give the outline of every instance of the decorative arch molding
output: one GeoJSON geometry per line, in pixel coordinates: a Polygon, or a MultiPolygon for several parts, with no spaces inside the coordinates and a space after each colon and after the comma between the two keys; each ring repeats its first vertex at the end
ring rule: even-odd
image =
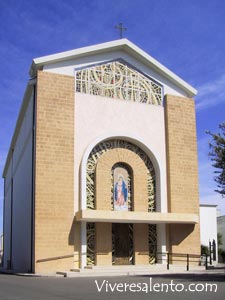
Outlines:
{"type": "Polygon", "coordinates": [[[110,133],[112,134],[103,135],[99,137],[91,143],[87,148],[85,152],[81,163],[80,176],[80,192],[81,190],[80,197],[80,209],[83,210],[87,209],[86,201],[87,197],[87,193],[86,189],[87,183],[87,162],[91,152],[97,145],[103,142],[106,142],[110,140],[122,140],[126,142],[130,142],[140,148],[148,156],[151,161],[155,171],[156,184],[155,189],[156,193],[155,197],[156,205],[156,211],[161,211],[161,176],[160,167],[158,161],[156,157],[150,149],[138,138],[129,134],[123,134],[123,135],[116,133],[110,133]]]}
{"type": "Polygon", "coordinates": [[[156,206],[155,197],[155,174],[154,167],[151,161],[144,151],[130,142],[119,139],[112,139],[99,143],[94,147],[89,156],[87,161],[86,178],[87,178],[86,187],[87,202],[86,204],[88,209],[111,210],[111,196],[112,192],[111,188],[112,184],[111,170],[114,164],[120,162],[125,163],[131,167],[133,172],[134,190],[134,210],[141,211],[155,211],[156,206]],[[110,199],[107,201],[104,199],[110,199]]]}

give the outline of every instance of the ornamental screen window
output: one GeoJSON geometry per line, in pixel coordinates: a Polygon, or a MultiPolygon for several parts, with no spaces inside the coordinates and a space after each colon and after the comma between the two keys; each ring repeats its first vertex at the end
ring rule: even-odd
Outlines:
{"type": "Polygon", "coordinates": [[[75,77],[76,79],[76,92],[84,93],[88,94],[120,99],[150,104],[158,105],[162,105],[162,92],[163,94],[162,86],[149,77],[145,76],[139,72],[122,63],[118,61],[108,63],[76,71],[75,77]]]}

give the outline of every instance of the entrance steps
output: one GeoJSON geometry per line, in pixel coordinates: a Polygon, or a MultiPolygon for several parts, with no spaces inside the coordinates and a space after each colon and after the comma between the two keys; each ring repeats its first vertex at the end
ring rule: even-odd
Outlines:
{"type": "MultiPolygon", "coordinates": [[[[127,265],[105,266],[88,266],[84,268],[80,269],[72,269],[69,271],[61,272],[57,272],[57,274],[66,277],[100,277],[109,276],[107,277],[114,276],[124,276],[147,275],[157,275],[175,273],[187,273],[185,265],[170,265],[170,270],[167,270],[167,264],[155,264],[153,265],[127,265]]],[[[200,272],[206,269],[202,266],[190,266],[190,271],[200,272]]]]}

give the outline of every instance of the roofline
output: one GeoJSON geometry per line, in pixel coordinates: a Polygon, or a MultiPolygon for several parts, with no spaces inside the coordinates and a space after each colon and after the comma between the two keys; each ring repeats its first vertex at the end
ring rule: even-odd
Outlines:
{"type": "Polygon", "coordinates": [[[219,205],[213,204],[200,204],[200,207],[216,207],[219,205]]]}
{"type": "Polygon", "coordinates": [[[10,145],[6,160],[2,175],[3,178],[5,178],[9,163],[10,163],[11,156],[12,154],[12,150],[14,149],[19,132],[27,106],[29,100],[33,90],[32,88],[36,83],[36,79],[32,79],[28,81],[25,92],[23,98],[22,104],[20,110],[17,120],[13,135],[10,145]]]}
{"type": "Polygon", "coordinates": [[[50,64],[82,57],[89,55],[93,55],[118,50],[124,50],[128,53],[135,57],[140,61],[168,79],[169,81],[173,83],[179,87],[183,90],[191,97],[195,96],[197,94],[197,90],[190,85],[174,73],[160,63],[155,59],[148,54],[130,41],[126,39],[121,39],[112,41],[95,45],[84,47],[73,50],[63,52],[37,58],[33,59],[32,64],[30,68],[30,76],[35,77],[38,69],[42,69],[44,65],[50,64]]]}

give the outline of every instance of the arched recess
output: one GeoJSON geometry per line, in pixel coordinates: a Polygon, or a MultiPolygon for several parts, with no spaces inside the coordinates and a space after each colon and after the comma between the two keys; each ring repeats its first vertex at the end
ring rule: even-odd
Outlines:
{"type": "MultiPolygon", "coordinates": [[[[127,164],[132,171],[133,183],[133,211],[155,211],[156,205],[155,171],[152,162],[145,152],[136,145],[130,142],[120,139],[114,140],[108,140],[100,143],[93,148],[87,160],[86,177],[86,191],[87,201],[86,205],[87,209],[108,210],[112,210],[112,168],[117,163],[127,164]]],[[[112,260],[112,230],[111,223],[107,223],[103,224],[99,223],[87,223],[87,264],[109,265],[112,260]],[[102,238],[103,235],[107,237],[103,243],[102,238]]],[[[155,261],[154,254],[156,247],[156,225],[134,224],[134,242],[135,264],[144,264],[155,261]],[[146,237],[141,240],[142,235],[146,237]]]]}
{"type": "Polygon", "coordinates": [[[99,156],[106,151],[111,148],[111,141],[121,141],[121,143],[135,145],[148,156],[154,169],[155,173],[156,182],[155,187],[155,192],[156,212],[167,212],[167,208],[166,183],[166,170],[161,163],[161,158],[157,154],[152,152],[150,148],[145,145],[144,141],[140,140],[140,138],[127,132],[123,134],[117,132],[113,132],[110,134],[105,134],[98,137],[90,143],[85,152],[83,156],[80,168],[80,199],[79,203],[80,209],[93,209],[95,208],[87,205],[87,198],[93,198],[94,191],[93,191],[89,181],[93,181],[93,174],[96,166],[96,162],[99,156]],[[165,171],[163,173],[161,169],[165,171]]]}
{"type": "Polygon", "coordinates": [[[128,164],[133,171],[133,189],[135,194],[133,195],[134,203],[133,209],[139,211],[156,211],[156,178],[155,169],[151,160],[147,154],[138,146],[125,140],[117,139],[104,141],[96,145],[89,154],[86,165],[86,185],[85,190],[86,200],[85,207],[88,209],[92,209],[111,210],[111,201],[108,201],[100,206],[97,202],[99,198],[99,191],[96,182],[104,182],[104,199],[111,199],[111,180],[112,182],[111,171],[112,167],[115,163],[122,162],[128,164]],[[146,199],[138,201],[141,197],[146,199]]]}
{"type": "Polygon", "coordinates": [[[98,160],[97,163],[95,177],[95,187],[96,190],[95,195],[95,205],[96,209],[101,210],[113,210],[112,203],[112,176],[111,171],[113,166],[117,163],[123,163],[128,165],[132,171],[133,175],[133,211],[148,211],[148,170],[145,164],[141,158],[135,153],[128,149],[120,148],[114,148],[116,149],[111,149],[103,154],[98,160]]]}

